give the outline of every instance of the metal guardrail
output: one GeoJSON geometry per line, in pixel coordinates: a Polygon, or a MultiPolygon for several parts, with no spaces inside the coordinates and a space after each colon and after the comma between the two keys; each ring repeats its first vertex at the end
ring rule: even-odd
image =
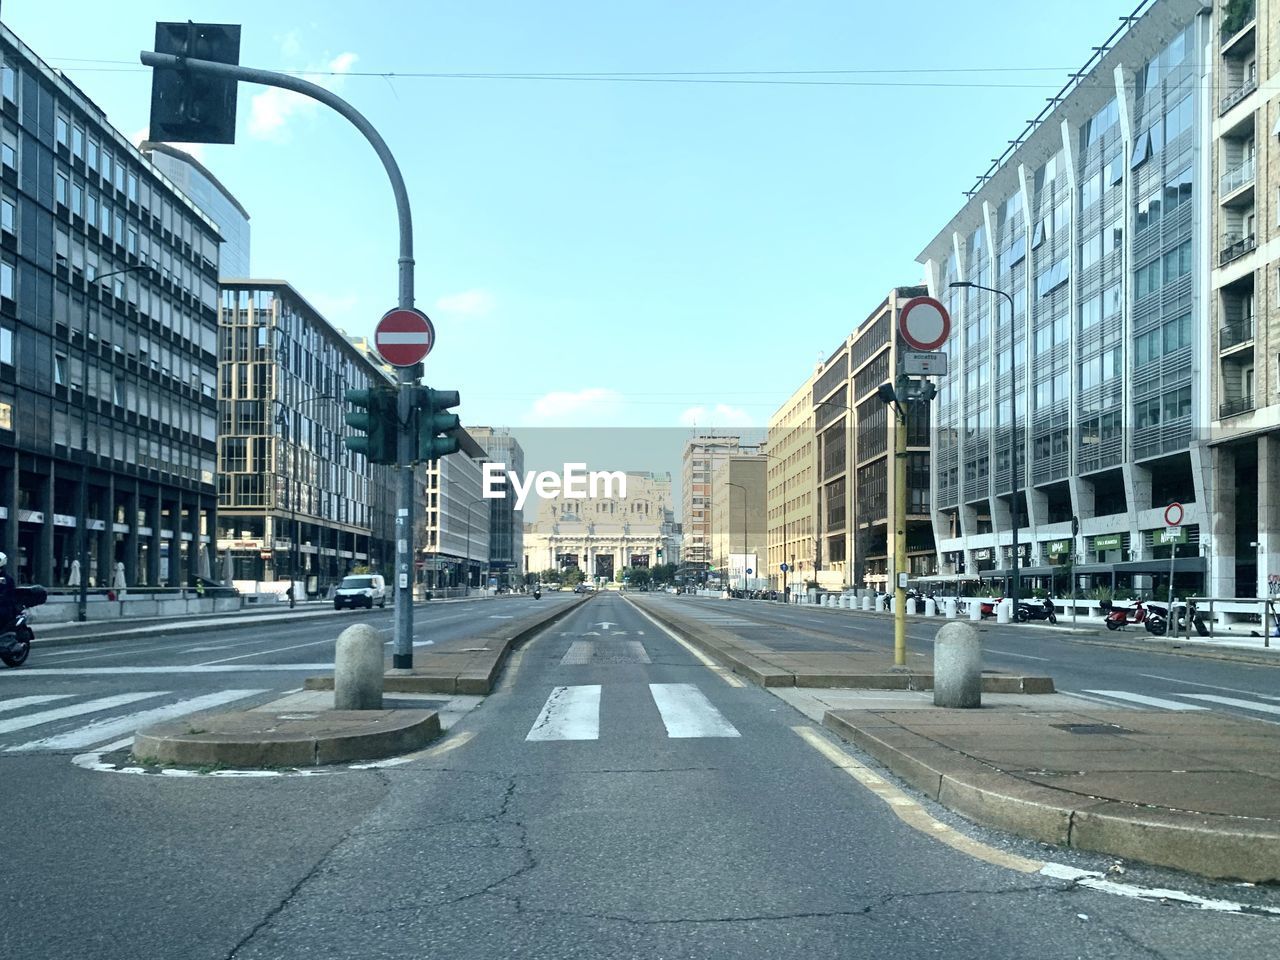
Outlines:
{"type": "MultiPolygon", "coordinates": [[[[1273,629],[1280,629],[1280,614],[1277,610],[1278,597],[1251,598],[1190,597],[1184,602],[1192,610],[1192,616],[1185,619],[1186,636],[1189,636],[1194,622],[1198,620],[1207,627],[1209,640],[1215,639],[1214,629],[1217,622],[1217,611],[1224,614],[1241,613],[1239,609],[1231,610],[1227,607],[1257,608],[1258,614],[1244,612],[1246,616],[1259,616],[1263,645],[1269,648],[1273,629]]],[[[1171,636],[1177,636],[1177,621],[1172,621],[1171,636]]],[[[1174,605],[1181,605],[1181,600],[1174,605]]]]}
{"type": "Polygon", "coordinates": [[[1232,239],[1231,237],[1223,238],[1232,241],[1227,245],[1220,250],[1220,267],[1243,256],[1256,248],[1256,235],[1252,234],[1245,237],[1232,239]]]}
{"type": "Polygon", "coordinates": [[[1220,418],[1224,418],[1246,412],[1254,409],[1254,400],[1252,396],[1244,396],[1232,400],[1224,401],[1220,407],[1220,418]]]}
{"type": "Polygon", "coordinates": [[[1258,89],[1258,82],[1256,76],[1245,80],[1235,89],[1222,98],[1220,102],[1220,115],[1224,114],[1241,101],[1258,89]]]}
{"type": "Polygon", "coordinates": [[[1255,180],[1256,172],[1256,166],[1254,158],[1250,158],[1222,175],[1220,182],[1220,194],[1226,195],[1255,180]]]}
{"type": "Polygon", "coordinates": [[[1238,321],[1223,324],[1219,332],[1219,350],[1224,350],[1245,343],[1254,339],[1254,318],[1251,316],[1238,321]]]}

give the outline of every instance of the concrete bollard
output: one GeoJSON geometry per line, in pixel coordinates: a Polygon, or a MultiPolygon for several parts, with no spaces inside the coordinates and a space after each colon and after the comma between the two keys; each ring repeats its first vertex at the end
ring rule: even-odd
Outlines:
{"type": "Polygon", "coordinates": [[[1010,622],[1010,601],[1006,600],[1002,600],[997,606],[996,615],[997,613],[997,623],[1002,624],[1006,624],[1010,622]]]}
{"type": "Polygon", "coordinates": [[[976,708],[981,706],[981,647],[977,631],[968,624],[958,622],[945,624],[937,633],[934,646],[934,706],[953,708],[976,708]]]}
{"type": "Polygon", "coordinates": [[[981,602],[980,598],[973,598],[968,601],[969,620],[974,621],[981,621],[981,602]]]}
{"type": "Polygon", "coordinates": [[[336,710],[382,710],[384,659],[383,638],[378,630],[366,624],[356,624],[346,628],[339,636],[336,646],[334,684],[336,710]]]}
{"type": "Polygon", "coordinates": [[[861,608],[863,611],[870,612],[872,608],[872,599],[870,595],[863,595],[861,602],[861,608]]]}
{"type": "Polygon", "coordinates": [[[955,598],[947,598],[944,605],[945,615],[948,619],[955,619],[957,616],[957,603],[955,598]]]}
{"type": "Polygon", "coordinates": [[[932,598],[926,598],[924,602],[924,615],[927,617],[932,617],[937,615],[937,606],[936,601],[932,598]]]}

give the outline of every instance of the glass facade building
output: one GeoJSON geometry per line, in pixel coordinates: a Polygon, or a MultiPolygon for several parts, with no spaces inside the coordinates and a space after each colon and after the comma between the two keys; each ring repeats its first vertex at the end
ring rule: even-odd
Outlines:
{"type": "Polygon", "coordinates": [[[119,563],[129,587],[184,584],[210,568],[209,545],[216,509],[215,483],[218,233],[216,227],[108,122],[102,110],[60,74],[50,69],[9,30],[0,25],[0,208],[0,543],[18,580],[65,586],[82,552],[87,561],[86,582],[100,588],[113,583],[119,563]]]}
{"type": "Polygon", "coordinates": [[[253,276],[250,264],[250,215],[238,201],[199,160],[190,154],[169,144],[145,141],[138,147],[156,168],[216,224],[222,239],[219,252],[220,278],[249,278],[253,276]]]}
{"type": "Polygon", "coordinates": [[[1064,592],[1073,566],[1078,589],[1105,587],[1134,593],[1168,590],[1171,549],[1177,549],[1175,583],[1180,594],[1204,589],[1206,564],[1199,547],[1208,477],[1200,447],[1210,398],[1197,379],[1209,326],[1209,197],[1207,170],[1211,96],[1210,11],[1194,1],[1159,0],[1118,30],[972,190],[966,204],[921,255],[930,289],[952,312],[949,369],[934,407],[933,521],[944,572],[1001,580],[1012,568],[1012,519],[1018,516],[1019,566],[1029,583],[1064,592]],[[1185,542],[1177,548],[1164,544],[1163,509],[1174,500],[1185,505],[1185,542]],[[951,288],[959,280],[999,289],[1013,301],[981,290],[951,288]]]}
{"type": "MultiPolygon", "coordinates": [[[[501,489],[508,491],[506,496],[490,500],[489,564],[490,574],[503,586],[522,582],[524,511],[516,508],[516,499],[508,481],[504,480],[501,489]]],[[[467,431],[486,452],[488,461],[505,465],[504,469],[524,476],[524,451],[518,440],[505,428],[481,427],[468,427],[467,431]]]]}

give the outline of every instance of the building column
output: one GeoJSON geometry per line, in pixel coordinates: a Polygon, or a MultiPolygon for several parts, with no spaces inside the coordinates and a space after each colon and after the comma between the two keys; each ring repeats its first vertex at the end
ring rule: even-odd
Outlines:
{"type": "Polygon", "coordinates": [[[1229,446],[1208,447],[1212,463],[1211,474],[1213,483],[1210,489],[1207,512],[1211,534],[1211,546],[1206,594],[1216,597],[1235,597],[1236,537],[1236,479],[1235,456],[1229,446]]]}
{"type": "MultiPolygon", "coordinates": [[[[38,537],[38,549],[31,566],[33,582],[44,584],[54,583],[54,514],[58,506],[55,502],[55,463],[50,459],[47,463],[47,473],[40,481],[40,501],[43,520],[38,537]]],[[[80,523],[84,522],[83,518],[77,518],[80,523]]],[[[82,575],[88,575],[86,570],[82,575]]]]}
{"type": "Polygon", "coordinates": [[[125,582],[130,585],[136,585],[137,578],[139,538],[138,531],[138,487],[136,481],[131,484],[124,497],[125,519],[128,531],[125,535],[124,545],[125,582]]]}
{"type": "Polygon", "coordinates": [[[103,523],[103,530],[98,531],[97,581],[98,587],[107,587],[111,586],[114,561],[114,552],[115,534],[113,528],[115,513],[115,493],[113,477],[108,473],[106,486],[98,500],[100,517],[103,523]]]}
{"type": "Polygon", "coordinates": [[[1150,470],[1131,462],[1125,462],[1122,466],[1122,474],[1125,488],[1127,512],[1130,535],[1130,556],[1134,559],[1148,559],[1142,546],[1141,526],[1139,515],[1144,511],[1152,509],[1152,486],[1150,470]]]}
{"type": "Polygon", "coordinates": [[[1257,597],[1270,596],[1269,576],[1280,576],[1280,434],[1272,432],[1259,437],[1257,455],[1258,468],[1257,485],[1258,541],[1258,560],[1257,597]]]}
{"type": "Polygon", "coordinates": [[[7,468],[0,491],[0,504],[6,508],[8,514],[4,526],[4,533],[0,548],[10,558],[8,570],[15,579],[19,568],[19,522],[18,518],[19,488],[19,471],[17,450],[13,450],[8,460],[7,468]]]}
{"type": "Polygon", "coordinates": [[[179,488],[176,500],[171,501],[170,511],[170,529],[172,536],[170,542],[168,572],[169,586],[174,587],[183,587],[185,582],[182,578],[181,551],[181,536],[183,512],[184,507],[182,493],[179,488]]]}
{"type": "Polygon", "coordinates": [[[147,584],[153,588],[159,586],[161,578],[161,556],[163,539],[161,534],[162,516],[162,494],[160,488],[156,487],[148,507],[148,525],[151,531],[148,546],[147,569],[147,584]]]}
{"type": "Polygon", "coordinates": [[[1077,557],[1083,554],[1084,534],[1084,527],[1086,520],[1095,517],[1095,498],[1094,489],[1091,483],[1076,476],[1072,476],[1067,479],[1072,503],[1073,515],[1080,520],[1081,534],[1074,539],[1073,550],[1077,557]]]}

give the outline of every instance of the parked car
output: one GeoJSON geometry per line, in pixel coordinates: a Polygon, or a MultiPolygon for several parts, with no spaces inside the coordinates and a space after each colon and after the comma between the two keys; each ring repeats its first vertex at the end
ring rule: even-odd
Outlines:
{"type": "Polygon", "coordinates": [[[343,579],[335,591],[333,600],[335,609],[346,607],[365,607],[371,609],[375,604],[385,609],[386,601],[386,589],[384,577],[377,574],[350,575],[343,579]]]}

